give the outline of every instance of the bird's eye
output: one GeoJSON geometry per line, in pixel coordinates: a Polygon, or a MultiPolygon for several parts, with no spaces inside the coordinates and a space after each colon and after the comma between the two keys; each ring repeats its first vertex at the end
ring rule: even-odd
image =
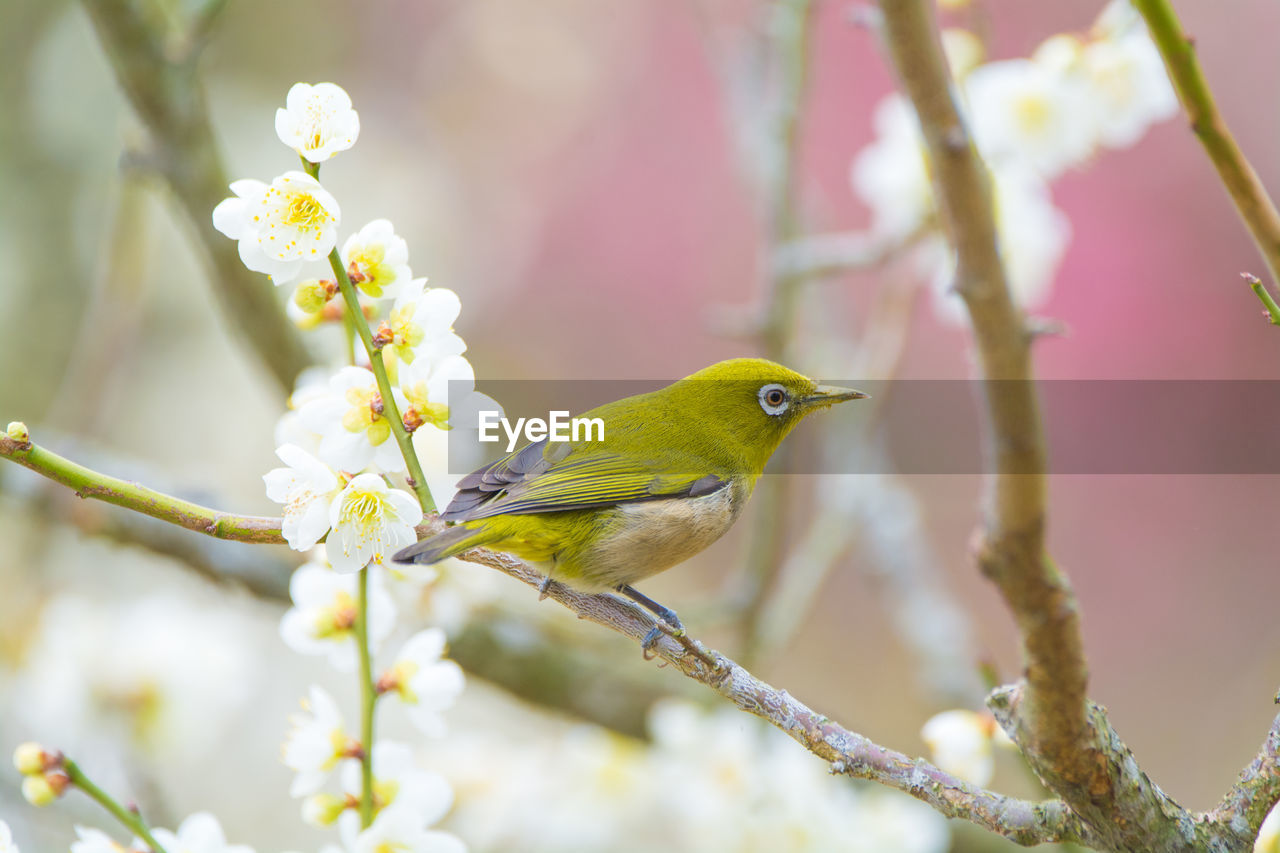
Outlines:
{"type": "Polygon", "coordinates": [[[779,415],[786,411],[789,403],[789,394],[783,386],[775,384],[770,384],[762,387],[757,394],[761,406],[768,415],[779,415]]]}

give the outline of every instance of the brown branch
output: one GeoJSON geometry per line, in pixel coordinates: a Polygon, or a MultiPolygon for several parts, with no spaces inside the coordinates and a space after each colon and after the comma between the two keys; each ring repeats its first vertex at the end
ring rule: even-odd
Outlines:
{"type": "Polygon", "coordinates": [[[880,0],[890,51],[904,90],[916,107],[932,168],[940,216],[957,255],[956,286],[970,313],[984,386],[988,419],[987,450],[996,474],[989,481],[977,551],[980,567],[995,581],[1015,615],[1023,637],[1028,695],[1022,711],[1026,716],[1027,747],[1085,790],[1097,786],[1097,766],[1084,748],[1086,671],[1074,597],[1066,578],[1056,571],[1044,553],[1045,503],[1045,450],[1031,368],[1030,345],[1021,313],[1013,303],[1001,261],[993,215],[990,178],[962,120],[938,37],[932,3],[921,0],[880,0]]]}
{"type": "MultiPolygon", "coordinates": [[[[1068,582],[1045,554],[1045,451],[1030,361],[1031,337],[1011,295],[1001,262],[992,206],[990,178],[961,116],[939,40],[932,0],[880,0],[890,51],[899,78],[918,115],[931,166],[940,216],[957,255],[956,289],[965,302],[973,325],[989,423],[987,445],[994,464],[975,552],[981,569],[996,583],[1015,616],[1022,637],[1026,667],[1021,684],[994,692],[988,703],[1048,789],[1062,797],[1105,849],[1154,851],[1246,850],[1253,839],[1239,825],[1227,826],[1189,813],[1148,780],[1101,710],[1086,698],[1087,676],[1075,599],[1068,582]]],[[[1243,798],[1280,783],[1270,781],[1244,784],[1243,798]]],[[[1257,773],[1274,771],[1269,738],[1257,773]]],[[[1252,802],[1246,808],[1252,818],[1262,805],[1252,802]]]]}
{"type": "MultiPolygon", "coordinates": [[[[877,782],[915,796],[949,817],[963,818],[1025,845],[1062,840],[1089,840],[1092,836],[1061,801],[1037,803],[1007,797],[973,786],[926,762],[882,747],[812,711],[787,693],[765,683],[729,659],[685,639],[683,643],[661,635],[651,652],[681,673],[709,687],[744,710],[762,718],[832,765],[833,772],[877,782]]],[[[207,508],[84,468],[29,442],[0,434],[0,455],[75,490],[75,494],[131,509],[207,535],[251,543],[282,542],[282,519],[238,516],[207,508]]],[[[655,625],[653,617],[633,603],[613,596],[582,594],[560,584],[550,584],[544,592],[586,620],[599,624],[640,643],[655,625]]],[[[532,566],[508,554],[478,548],[461,555],[461,559],[499,570],[542,591],[545,577],[532,566]]],[[[445,530],[446,525],[434,516],[418,527],[419,538],[445,530]]]]}
{"type": "Polygon", "coordinates": [[[295,376],[311,362],[299,335],[287,318],[270,282],[263,276],[247,270],[239,259],[237,246],[212,228],[212,209],[229,194],[228,181],[208,117],[204,94],[196,72],[196,50],[177,59],[171,58],[161,36],[153,31],[130,0],[84,0],[85,9],[107,54],[119,84],[149,134],[152,150],[148,160],[163,177],[186,213],[211,271],[212,287],[231,326],[236,327],[286,395],[291,392],[295,376]]]}

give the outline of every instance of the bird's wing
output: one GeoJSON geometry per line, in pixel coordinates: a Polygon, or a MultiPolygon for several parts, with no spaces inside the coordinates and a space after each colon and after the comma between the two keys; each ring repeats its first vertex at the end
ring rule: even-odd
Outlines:
{"type": "Polygon", "coordinates": [[[543,439],[476,471],[459,481],[457,495],[440,517],[449,521],[468,521],[504,514],[524,514],[601,508],[629,502],[675,497],[695,497],[712,493],[726,484],[727,480],[704,471],[672,474],[658,474],[629,458],[603,451],[571,454],[569,444],[553,445],[548,453],[547,441],[543,439]]]}

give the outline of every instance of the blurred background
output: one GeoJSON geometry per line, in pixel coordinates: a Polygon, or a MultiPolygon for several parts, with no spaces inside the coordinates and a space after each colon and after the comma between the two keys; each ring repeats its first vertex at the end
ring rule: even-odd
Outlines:
{"type": "MultiPolygon", "coordinates": [[[[963,379],[972,376],[967,332],[915,296],[909,265],[893,262],[804,282],[794,290],[795,320],[781,344],[750,324],[771,287],[771,186],[756,166],[770,126],[769,10],[744,0],[444,0],[356,3],[231,2],[213,24],[200,67],[213,129],[230,178],[269,178],[297,164],[272,134],[273,113],[294,81],[335,81],[349,92],[362,119],[359,143],[323,170],[343,209],[343,232],[385,216],[409,242],[414,272],[461,295],[458,323],[478,380],[677,378],[722,358],[769,353],[812,375],[843,379],[963,379]]],[[[196,232],[166,183],[147,170],[147,141],[84,10],[76,3],[7,0],[0,9],[0,188],[0,421],[24,420],[36,441],[89,465],[238,512],[272,515],[260,475],[276,465],[272,429],[288,396],[221,311],[196,232]]],[[[325,836],[299,822],[277,750],[298,697],[317,679],[351,701],[340,679],[284,649],[275,631],[294,554],[139,526],[3,465],[0,487],[0,744],[36,738],[77,753],[168,825],[200,807],[218,812],[230,838],[266,849],[315,848],[325,836]],[[144,621],[154,646],[171,647],[175,712],[167,727],[144,726],[146,695],[117,695],[91,678],[95,653],[131,648],[144,621]]],[[[943,708],[981,706],[983,664],[1007,681],[1019,674],[1017,638],[1007,611],[967,557],[983,482],[977,476],[778,477],[726,539],[644,590],[677,610],[695,634],[843,725],[908,754],[925,754],[919,726],[943,708]]],[[[1209,808],[1254,754],[1271,720],[1280,673],[1279,573],[1275,564],[1276,476],[1055,476],[1051,483],[1049,546],[1080,596],[1092,690],[1151,777],[1189,809],[1209,808]]],[[[718,707],[677,675],[641,662],[639,652],[484,567],[455,565],[421,608],[422,624],[443,624],[471,680],[449,738],[424,753],[459,789],[452,827],[477,849],[630,850],[618,828],[661,821],[660,797],[582,800],[573,787],[600,767],[570,773],[557,764],[587,742],[638,749],[650,703],[667,694],[718,707]]],[[[1048,295],[1034,310],[1067,329],[1036,344],[1037,373],[1052,379],[1280,379],[1280,339],[1238,274],[1263,266],[1182,116],[1155,125],[1132,149],[1104,152],[1052,184],[1073,235],[1048,295]]],[[[796,234],[861,233],[871,216],[849,185],[852,159],[873,139],[872,109],[893,86],[884,55],[860,3],[818,0],[813,15],[792,185],[796,234]]],[[[1177,4],[1227,120],[1267,186],[1280,187],[1280,109],[1269,96],[1280,73],[1274,42],[1280,7],[1260,0],[1177,4]]],[[[1088,29],[1101,3],[987,0],[956,19],[983,34],[990,59],[1025,56],[1050,34],[1088,29]]],[[[82,801],[37,813],[20,801],[14,772],[0,772],[0,811],[28,850],[65,848],[70,822],[98,819],[82,801]]],[[[999,757],[993,788],[1036,797],[1035,783],[1012,755],[999,757]]],[[[723,849],[724,838],[692,831],[665,839],[672,849],[723,849]]],[[[940,849],[997,849],[987,837],[959,826],[940,849]]],[[[157,27],[188,18],[189,4],[141,4],[157,27]]],[[[813,432],[824,452],[874,452],[873,443],[813,432]]],[[[1230,442],[1247,415],[1231,413],[1204,440],[1230,442]]],[[[703,724],[743,729],[751,721],[711,716],[703,724]]],[[[827,837],[795,849],[848,849],[827,837]]],[[[938,849],[905,841],[867,849],[938,849]]],[[[317,362],[333,356],[312,336],[317,362]]]]}

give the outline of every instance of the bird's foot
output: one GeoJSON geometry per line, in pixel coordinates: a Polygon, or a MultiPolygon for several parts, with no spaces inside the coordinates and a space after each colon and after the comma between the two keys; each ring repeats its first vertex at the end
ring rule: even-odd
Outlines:
{"type": "Polygon", "coordinates": [[[548,575],[539,583],[538,587],[539,596],[538,600],[540,601],[544,600],[548,597],[550,588],[553,582],[551,577],[548,575]]]}

